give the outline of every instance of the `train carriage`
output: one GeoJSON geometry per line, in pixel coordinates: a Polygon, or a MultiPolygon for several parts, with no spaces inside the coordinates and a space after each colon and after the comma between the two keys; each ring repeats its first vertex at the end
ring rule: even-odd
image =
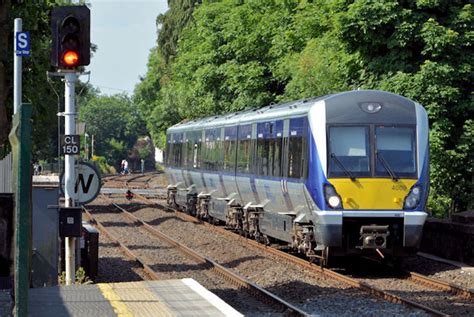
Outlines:
{"type": "Polygon", "coordinates": [[[288,244],[311,257],[320,257],[325,261],[329,253],[339,255],[378,253],[385,256],[401,257],[414,252],[420,243],[423,224],[427,215],[425,208],[428,192],[428,124],[426,112],[421,105],[401,96],[382,91],[358,90],[291,102],[245,111],[180,123],[168,129],[165,162],[170,185],[168,189],[168,201],[203,219],[224,222],[226,226],[263,241],[274,239],[288,244]]]}

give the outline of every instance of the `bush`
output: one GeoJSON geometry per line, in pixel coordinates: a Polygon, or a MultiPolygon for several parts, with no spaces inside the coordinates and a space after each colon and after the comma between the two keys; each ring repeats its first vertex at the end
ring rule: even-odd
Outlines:
{"type": "Polygon", "coordinates": [[[96,156],[94,155],[91,160],[98,167],[101,174],[117,174],[117,170],[112,166],[108,164],[105,157],[101,156],[96,156]]]}

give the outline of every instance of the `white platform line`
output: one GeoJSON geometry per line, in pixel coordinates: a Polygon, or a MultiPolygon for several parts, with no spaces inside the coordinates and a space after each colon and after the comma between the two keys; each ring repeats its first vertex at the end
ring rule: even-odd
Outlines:
{"type": "Polygon", "coordinates": [[[214,306],[220,311],[227,316],[243,317],[244,316],[220,298],[205,288],[195,280],[191,278],[185,278],[180,280],[198,294],[207,300],[208,302],[214,306]]]}

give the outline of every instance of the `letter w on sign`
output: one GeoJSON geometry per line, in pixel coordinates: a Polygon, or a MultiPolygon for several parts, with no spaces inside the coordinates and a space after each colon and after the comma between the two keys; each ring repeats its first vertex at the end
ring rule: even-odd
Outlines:
{"type": "Polygon", "coordinates": [[[79,184],[81,185],[82,191],[84,193],[88,193],[91,184],[94,176],[94,174],[89,174],[87,179],[87,183],[84,179],[84,175],[83,174],[79,174],[75,185],[75,193],[77,193],[79,184]]]}

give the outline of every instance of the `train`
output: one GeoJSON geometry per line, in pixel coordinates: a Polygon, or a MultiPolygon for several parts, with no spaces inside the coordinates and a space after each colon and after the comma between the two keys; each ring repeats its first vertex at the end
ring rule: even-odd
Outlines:
{"type": "Polygon", "coordinates": [[[429,160],[428,117],[422,105],[403,96],[379,90],[354,90],[266,106],[261,108],[181,122],[166,130],[165,171],[168,179],[167,198],[168,204],[182,209],[204,220],[223,223],[228,228],[264,243],[278,242],[326,266],[330,257],[378,255],[383,258],[400,259],[415,253],[420,245],[424,222],[427,216],[426,205],[429,189],[429,160]]]}

